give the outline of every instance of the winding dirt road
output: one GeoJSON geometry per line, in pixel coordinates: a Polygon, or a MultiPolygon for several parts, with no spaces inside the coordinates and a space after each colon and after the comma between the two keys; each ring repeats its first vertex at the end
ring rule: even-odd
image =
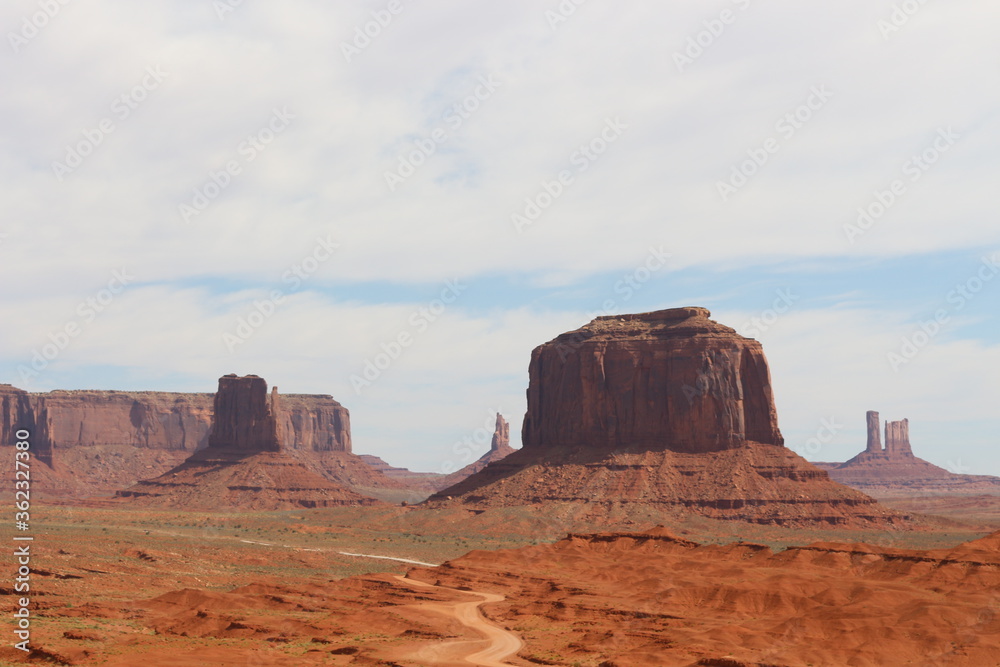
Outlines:
{"type": "MultiPolygon", "coordinates": [[[[519,651],[524,645],[518,636],[486,620],[478,608],[485,603],[503,601],[505,597],[495,594],[471,591],[457,591],[481,598],[467,602],[427,602],[410,606],[451,617],[484,636],[484,640],[456,640],[436,643],[425,646],[405,657],[424,664],[439,666],[466,665],[477,665],[481,667],[510,667],[505,660],[519,651]]],[[[397,575],[396,580],[409,587],[416,589],[440,589],[455,593],[456,589],[436,586],[397,575]]]]}

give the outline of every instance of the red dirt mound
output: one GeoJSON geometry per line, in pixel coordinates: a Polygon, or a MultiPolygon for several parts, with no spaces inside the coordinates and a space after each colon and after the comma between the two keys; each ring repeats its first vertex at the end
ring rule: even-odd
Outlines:
{"type": "Polygon", "coordinates": [[[128,489],[118,492],[117,496],[128,503],[142,506],[187,509],[234,510],[270,510],[376,504],[377,500],[359,494],[320,476],[300,461],[280,452],[263,452],[249,455],[208,448],[195,454],[175,469],[155,479],[142,481],[128,489]]]}
{"type": "Polygon", "coordinates": [[[702,665],[1000,665],[1000,533],[949,550],[925,551],[872,547],[868,545],[819,543],[778,552],[757,544],[699,545],[656,529],[648,532],[572,535],[557,544],[496,552],[474,552],[439,567],[413,570],[409,576],[431,583],[503,594],[507,600],[490,607],[489,618],[518,632],[526,645],[520,656],[542,664],[594,664],[660,667],[702,665]]]}

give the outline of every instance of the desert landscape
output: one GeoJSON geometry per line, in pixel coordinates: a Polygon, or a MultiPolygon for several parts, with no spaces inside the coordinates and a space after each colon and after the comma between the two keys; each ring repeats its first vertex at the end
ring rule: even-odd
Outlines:
{"type": "Polygon", "coordinates": [[[207,0],[6,0],[0,3],[0,439],[0,667],[503,667],[1000,667],[1000,250],[996,179],[1000,142],[1000,4],[983,0],[604,2],[589,0],[368,0],[364,2],[207,0]]]}
{"type": "Polygon", "coordinates": [[[84,392],[38,396],[8,386],[2,391],[5,443],[29,431],[34,449],[30,589],[30,646],[2,648],[1,659],[10,664],[120,665],[547,665],[616,666],[985,665],[1000,662],[1000,524],[991,510],[935,513],[902,501],[927,495],[952,504],[988,497],[996,478],[946,473],[912,455],[906,421],[887,424],[883,450],[878,413],[868,412],[869,438],[865,452],[846,464],[815,466],[785,448],[772,396],[771,375],[761,345],[712,320],[708,309],[689,307],[597,319],[535,348],[529,366],[528,408],[519,451],[509,446],[509,423],[498,413],[491,445],[480,460],[448,475],[416,474],[352,452],[349,410],[328,396],[284,396],[258,376],[223,376],[214,397],[84,392]],[[833,480],[830,473],[889,493],[893,506],[833,480]],[[708,389],[693,395],[683,389],[699,381],[708,389]],[[106,456],[121,465],[86,467],[106,456]]]}

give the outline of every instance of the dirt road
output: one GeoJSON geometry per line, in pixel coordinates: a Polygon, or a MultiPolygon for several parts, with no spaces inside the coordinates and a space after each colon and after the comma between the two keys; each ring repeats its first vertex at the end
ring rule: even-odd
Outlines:
{"type": "MultiPolygon", "coordinates": [[[[467,602],[428,602],[411,606],[451,617],[485,637],[483,640],[457,640],[441,642],[425,646],[405,657],[425,664],[439,667],[448,666],[477,665],[481,667],[510,667],[505,660],[519,651],[524,644],[517,636],[485,619],[478,608],[487,602],[498,602],[504,600],[504,596],[483,592],[459,591],[480,599],[467,602]]],[[[455,592],[455,589],[445,588],[410,579],[403,576],[395,576],[397,580],[408,587],[418,589],[440,589],[455,592]]]]}

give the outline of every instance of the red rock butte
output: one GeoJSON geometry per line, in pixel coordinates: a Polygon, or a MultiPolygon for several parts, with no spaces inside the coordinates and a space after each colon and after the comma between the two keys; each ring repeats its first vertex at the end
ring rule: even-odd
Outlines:
{"type": "Polygon", "coordinates": [[[225,449],[250,452],[281,451],[284,447],[278,419],[280,409],[277,386],[268,397],[266,380],[255,375],[241,377],[231,374],[219,378],[219,387],[214,400],[214,420],[208,444],[209,448],[225,449]]]}
{"type": "MultiPolygon", "coordinates": [[[[324,476],[321,471],[293,455],[283,428],[284,418],[281,401],[276,388],[268,396],[266,380],[255,375],[240,377],[230,374],[219,379],[219,388],[214,400],[214,414],[207,447],[194,453],[180,465],[153,479],[144,480],[127,489],[116,492],[118,497],[137,504],[178,508],[196,508],[266,510],[372,504],[376,501],[324,476]]],[[[354,467],[373,477],[379,474],[357,459],[354,467]]]]}
{"type": "Polygon", "coordinates": [[[914,455],[910,443],[910,424],[908,419],[886,422],[884,448],[881,437],[881,422],[879,412],[868,411],[866,415],[867,429],[867,448],[845,463],[816,463],[817,467],[826,470],[834,480],[880,498],[886,498],[902,496],[956,494],[964,495],[983,494],[991,495],[1000,494],[1000,478],[982,475],[955,474],[914,455]]]}
{"type": "Polygon", "coordinates": [[[790,525],[821,522],[841,525],[878,526],[906,522],[906,517],[884,507],[864,494],[831,481],[829,476],[783,446],[767,362],[760,343],[712,320],[705,308],[688,307],[630,315],[599,317],[578,330],[561,335],[533,350],[529,367],[528,406],[522,429],[523,448],[429,498],[428,504],[459,504],[472,510],[566,502],[586,513],[626,522],[650,521],[666,513],[692,512],[715,518],[790,525]]]}
{"type": "Polygon", "coordinates": [[[767,363],[760,342],[738,335],[735,330],[712,321],[708,309],[691,307],[628,315],[599,317],[580,329],[562,335],[533,351],[529,368],[528,408],[522,430],[523,446],[529,450],[556,445],[584,445],[610,450],[626,446],[689,452],[718,451],[742,446],[748,440],[767,444],[782,445],[767,363]]]}

